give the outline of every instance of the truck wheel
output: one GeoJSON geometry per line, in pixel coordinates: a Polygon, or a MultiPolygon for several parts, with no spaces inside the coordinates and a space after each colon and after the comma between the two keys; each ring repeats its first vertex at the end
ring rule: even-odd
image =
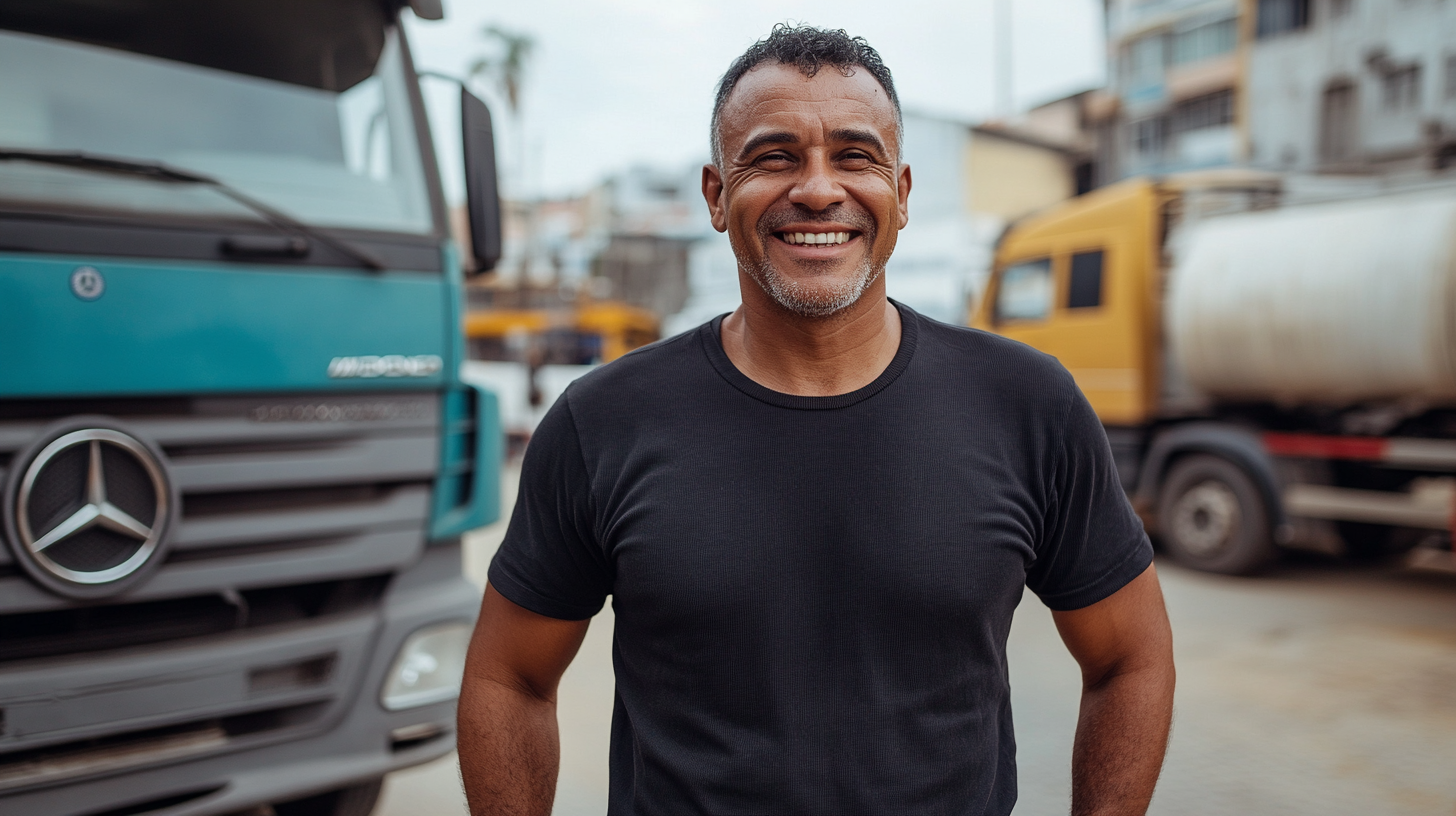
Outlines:
{"type": "Polygon", "coordinates": [[[383,779],[379,778],[362,783],[286,803],[274,804],[273,809],[276,816],[368,816],[373,812],[381,791],[383,779]]]}
{"type": "Polygon", "coordinates": [[[1253,573],[1273,560],[1277,552],[1273,544],[1265,502],[1257,486],[1243,469],[1220,457],[1200,454],[1179,460],[1170,471],[1160,494],[1158,517],[1160,539],[1171,555],[1181,563],[1203,571],[1239,575],[1253,573]]]}

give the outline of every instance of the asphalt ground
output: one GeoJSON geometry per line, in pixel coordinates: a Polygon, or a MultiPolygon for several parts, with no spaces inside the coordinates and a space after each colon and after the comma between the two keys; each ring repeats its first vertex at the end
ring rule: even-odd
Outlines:
{"type": "MultiPolygon", "coordinates": [[[[1169,816],[1344,816],[1456,816],[1456,577],[1415,575],[1392,568],[1296,558],[1257,578],[1230,578],[1193,572],[1161,560],[1159,566],[1174,630],[1179,677],[1173,738],[1151,813],[1169,816]]],[[[1020,796],[1017,816],[1054,816],[1068,813],[1070,752],[1078,704],[1079,674],[1056,634],[1049,612],[1028,592],[1015,617],[1008,647],[1018,744],[1020,796]]],[[[604,814],[607,788],[607,751],[612,700],[611,613],[609,608],[593,621],[582,650],[563,678],[560,694],[562,760],[555,814],[604,814]]],[[[454,755],[389,777],[377,816],[460,816],[467,814],[454,755]]],[[[505,527],[499,523],[467,537],[466,571],[480,582],[505,527]]],[[[507,491],[514,491],[514,473],[508,473],[507,491]]]]}

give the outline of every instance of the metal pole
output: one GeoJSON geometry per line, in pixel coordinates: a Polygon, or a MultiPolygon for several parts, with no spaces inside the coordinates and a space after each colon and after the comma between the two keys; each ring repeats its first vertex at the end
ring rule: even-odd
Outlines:
{"type": "Polygon", "coordinates": [[[1008,119],[1014,114],[1013,87],[1013,33],[1011,0],[993,0],[996,99],[995,114],[999,119],[1008,119]]]}

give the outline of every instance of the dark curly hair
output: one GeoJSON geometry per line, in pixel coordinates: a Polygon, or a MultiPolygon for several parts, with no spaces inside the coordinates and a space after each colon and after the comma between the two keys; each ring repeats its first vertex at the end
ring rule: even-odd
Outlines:
{"type": "Polygon", "coordinates": [[[899,101],[890,71],[883,63],[877,51],[862,37],[850,37],[843,29],[827,30],[807,25],[793,25],[782,23],[775,25],[768,37],[755,43],[732,63],[718,84],[710,125],[710,135],[713,163],[722,166],[722,147],[719,130],[722,110],[736,85],[750,71],[766,61],[795,66],[806,76],[813,77],[826,64],[849,76],[860,66],[868,71],[885,90],[895,112],[898,137],[903,126],[899,101]]]}

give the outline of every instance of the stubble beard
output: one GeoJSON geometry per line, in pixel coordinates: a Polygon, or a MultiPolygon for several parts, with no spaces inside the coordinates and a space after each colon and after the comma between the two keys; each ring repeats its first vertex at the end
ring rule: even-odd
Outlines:
{"type": "MultiPolygon", "coordinates": [[[[855,304],[883,272],[883,264],[876,265],[868,256],[858,265],[850,278],[823,284],[808,286],[780,272],[766,256],[761,262],[749,268],[750,275],[769,297],[785,309],[803,317],[820,318],[831,316],[855,304]]],[[[816,281],[828,275],[817,275],[810,279],[816,281]]],[[[809,265],[830,262],[808,262],[809,265]]]]}
{"type": "MultiPolygon", "coordinates": [[[[777,240],[773,223],[760,223],[758,237],[763,253],[762,261],[746,266],[748,273],[765,293],[784,309],[803,317],[820,318],[832,316],[854,305],[884,272],[884,263],[875,263],[868,250],[850,278],[838,280],[830,279],[836,261],[800,261],[801,265],[810,269],[818,268],[822,271],[807,278],[811,286],[780,272],[768,257],[768,242],[777,240]],[[828,277],[832,282],[819,283],[828,277]]],[[[861,233],[860,240],[865,242],[867,249],[873,246],[876,232],[874,222],[866,217],[853,217],[849,220],[861,233]]]]}

